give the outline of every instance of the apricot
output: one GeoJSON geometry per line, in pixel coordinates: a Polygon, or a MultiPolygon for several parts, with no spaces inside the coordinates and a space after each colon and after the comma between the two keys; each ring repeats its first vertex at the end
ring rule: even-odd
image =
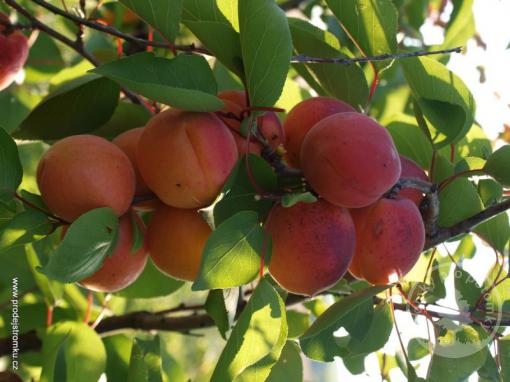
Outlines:
{"type": "Polygon", "coordinates": [[[272,254],[269,266],[269,272],[281,286],[290,292],[305,295],[314,295],[332,286],[345,274],[354,254],[355,246],[355,229],[352,219],[348,210],[333,205],[324,200],[320,200],[312,204],[299,203],[289,208],[284,208],[279,205],[274,207],[266,227],[272,238],[272,254]]]}
{"type": "MultiPolygon", "coordinates": [[[[428,177],[424,170],[420,166],[410,159],[400,155],[401,167],[401,178],[412,178],[425,181],[428,181],[428,177]]],[[[412,201],[419,207],[424,197],[424,196],[419,190],[412,188],[404,188],[399,192],[399,197],[408,199],[412,201]]]]}
{"type": "Polygon", "coordinates": [[[356,250],[349,271],[354,276],[365,280],[373,284],[387,284],[391,282],[395,282],[410,271],[417,261],[424,246],[425,240],[425,230],[419,210],[415,203],[408,199],[382,199],[369,207],[351,210],[352,217],[356,231],[356,250]]]}
{"type": "Polygon", "coordinates": [[[134,128],[123,133],[117,136],[117,137],[111,141],[117,146],[127,155],[130,160],[132,165],[135,172],[136,181],[135,196],[144,196],[151,195],[152,193],[145,183],[139,171],[136,156],[137,149],[140,138],[143,132],[143,128],[134,128]]]}
{"type": "Polygon", "coordinates": [[[234,139],[226,126],[216,115],[209,113],[188,112],[174,109],[170,109],[158,114],[149,121],[141,136],[137,151],[137,160],[140,172],[148,187],[167,205],[179,208],[200,208],[208,205],[216,198],[237,160],[238,155],[234,139]]]}
{"type": "Polygon", "coordinates": [[[105,139],[91,135],[76,135],[62,139],[49,148],[40,160],[37,171],[37,182],[43,200],[51,211],[65,220],[71,222],[87,211],[101,207],[111,207],[120,217],[127,211],[132,201],[135,190],[135,172],[127,155],[119,148],[105,139]]]}
{"type": "MultiPolygon", "coordinates": [[[[284,143],[284,139],[282,135],[283,131],[280,121],[276,113],[268,110],[262,117],[258,118],[259,129],[262,135],[267,141],[270,146],[274,149],[284,143]]],[[[227,107],[232,103],[237,104],[239,108],[235,112],[241,112],[247,108],[246,92],[237,90],[228,90],[226,91],[219,92],[218,97],[226,103],[227,107]]],[[[257,105],[261,107],[265,105],[257,105]]]]}
{"type": "Polygon", "coordinates": [[[147,234],[148,244],[151,258],[157,267],[163,272],[175,278],[191,281],[195,279],[199,271],[203,249],[207,240],[211,233],[210,227],[200,216],[195,210],[178,209],[161,204],[154,213],[149,222],[147,234]]]}
{"type": "Polygon", "coordinates": [[[300,153],[302,144],[305,137],[309,130],[317,123],[321,120],[331,115],[346,112],[357,112],[351,105],[331,97],[320,96],[307,99],[297,104],[288,114],[283,125],[286,137],[285,147],[287,152],[286,159],[289,165],[296,168],[300,168],[300,153]]]}
{"type": "MultiPolygon", "coordinates": [[[[94,291],[103,292],[114,292],[125,288],[134,282],[142,272],[146,264],[148,256],[148,252],[146,246],[144,245],[132,254],[134,239],[131,215],[127,214],[120,218],[119,225],[119,236],[113,253],[105,258],[102,267],[91,276],[81,281],[80,284],[86,288],[94,291]]],[[[140,230],[145,234],[145,229],[140,218],[136,215],[136,220],[140,230]]]]}
{"type": "Polygon", "coordinates": [[[28,57],[29,49],[28,40],[21,32],[17,31],[11,32],[5,24],[10,24],[9,18],[5,14],[0,13],[0,66],[0,92],[12,84],[18,73],[23,67],[28,57]]]}
{"type": "Polygon", "coordinates": [[[318,122],[307,134],[303,142],[300,157],[301,164],[305,177],[314,190],[331,203],[346,208],[359,208],[367,206],[373,203],[377,200],[397,182],[401,173],[400,160],[394,142],[386,129],[370,118],[358,113],[347,112],[332,115],[318,122]]]}

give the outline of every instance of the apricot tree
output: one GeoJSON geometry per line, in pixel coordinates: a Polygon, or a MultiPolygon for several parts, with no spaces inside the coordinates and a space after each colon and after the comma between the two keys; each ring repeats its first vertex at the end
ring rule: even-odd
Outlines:
{"type": "Polygon", "coordinates": [[[475,29],[471,1],[357,0],[64,0],[5,0],[0,5],[0,358],[0,380],[80,381],[323,381],[324,375],[303,372],[316,362],[341,362],[352,377],[462,382],[475,375],[484,381],[510,380],[509,239],[510,148],[507,136],[491,141],[476,119],[475,99],[463,80],[447,67],[452,54],[461,54],[468,41],[484,42],[475,29]],[[421,31],[431,23],[443,31],[444,43],[426,46],[421,31]],[[379,361],[375,375],[370,359],[379,361]]]}

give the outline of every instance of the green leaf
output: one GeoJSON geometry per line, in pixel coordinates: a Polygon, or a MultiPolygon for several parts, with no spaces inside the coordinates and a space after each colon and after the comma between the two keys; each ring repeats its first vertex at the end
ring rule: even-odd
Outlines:
{"type": "Polygon", "coordinates": [[[405,73],[406,78],[419,105],[421,110],[433,128],[431,134],[435,144],[440,147],[452,143],[456,143],[465,136],[473,124],[475,109],[475,102],[471,93],[462,80],[453,73],[444,65],[430,58],[423,57],[419,58],[411,58],[400,61],[405,73]]]}
{"type": "Polygon", "coordinates": [[[245,284],[253,280],[259,271],[264,238],[264,232],[258,220],[257,213],[250,211],[241,211],[224,222],[214,231],[206,242],[198,275],[191,290],[219,289],[228,288],[245,284]]]}
{"type": "MultiPolygon", "coordinates": [[[[327,4],[349,35],[359,47],[364,55],[372,56],[390,53],[395,53],[397,49],[397,43],[396,39],[398,19],[398,12],[391,0],[326,0],[327,4]]],[[[390,61],[385,62],[374,62],[375,66],[380,70],[388,66],[390,61]]]]}
{"type": "Polygon", "coordinates": [[[179,24],[182,12],[182,4],[183,0],[119,0],[122,4],[130,9],[164,36],[168,41],[173,42],[175,39],[179,31],[179,24]]]}
{"type": "MultiPolygon", "coordinates": [[[[445,280],[448,275],[446,271],[445,273],[442,268],[442,263],[441,265],[435,257],[432,263],[432,269],[430,277],[430,285],[427,289],[425,299],[427,303],[432,303],[445,297],[446,297],[446,293],[445,280]]],[[[446,269],[449,271],[449,268],[446,269]]]]}
{"type": "Polygon", "coordinates": [[[317,199],[312,193],[308,192],[303,192],[305,193],[295,193],[285,194],[282,199],[282,206],[286,208],[289,208],[300,202],[305,203],[313,203],[317,201],[317,199]]]}
{"type": "Polygon", "coordinates": [[[132,349],[127,382],[163,382],[160,340],[160,336],[155,336],[154,339],[148,340],[134,339],[132,349]]]}
{"type": "Polygon", "coordinates": [[[269,211],[272,206],[272,201],[261,199],[259,200],[255,197],[261,193],[254,188],[253,180],[260,189],[269,192],[277,189],[277,178],[272,166],[258,155],[250,154],[240,159],[232,171],[223,188],[222,192],[224,196],[219,202],[215,204],[213,212],[215,226],[218,226],[226,220],[242,210],[249,211],[257,211],[262,218],[269,211]],[[248,172],[248,165],[251,176],[251,178],[248,172]]]}
{"type": "Polygon", "coordinates": [[[408,356],[411,361],[415,361],[421,359],[429,354],[429,340],[422,338],[412,338],[408,343],[407,348],[408,356]]]}
{"type": "Polygon", "coordinates": [[[26,79],[31,82],[41,82],[49,80],[53,76],[60,71],[65,64],[58,46],[55,40],[46,34],[43,33],[38,35],[35,43],[31,46],[25,68],[26,74],[26,79]]]}
{"type": "Polygon", "coordinates": [[[479,382],[498,382],[502,381],[496,362],[493,356],[489,353],[486,358],[485,364],[478,370],[479,382]]]}
{"type": "Polygon", "coordinates": [[[10,133],[16,129],[39,100],[40,97],[32,94],[23,88],[18,88],[15,93],[11,91],[7,90],[0,92],[0,109],[2,112],[2,119],[0,128],[10,133]]]}
{"type": "Polygon", "coordinates": [[[204,45],[228,68],[239,76],[244,76],[243,70],[241,47],[239,32],[238,13],[238,2],[230,0],[184,0],[183,9],[183,22],[204,45]]]}
{"type": "Polygon", "coordinates": [[[264,382],[270,373],[271,368],[279,358],[287,338],[287,329],[285,313],[285,305],[277,292],[266,279],[262,279],[256,288],[246,307],[244,308],[218,361],[211,378],[211,382],[226,382],[230,381],[247,382],[264,382]]]}
{"type": "Polygon", "coordinates": [[[222,289],[216,289],[210,291],[206,300],[205,305],[205,309],[208,314],[214,321],[219,331],[222,338],[226,339],[226,332],[230,329],[228,313],[226,307],[222,289]]]}
{"type": "Polygon", "coordinates": [[[507,213],[500,213],[500,214],[481,224],[476,227],[473,231],[476,233],[490,245],[502,253],[505,251],[506,244],[507,244],[510,238],[510,225],[509,218],[507,213]]]}
{"type": "Polygon", "coordinates": [[[25,139],[59,139],[71,135],[87,133],[98,128],[110,119],[118,103],[120,87],[107,78],[102,78],[95,75],[87,75],[65,83],[47,96],[38,104],[21,124],[20,128],[14,132],[14,136],[25,139]]]}
{"type": "Polygon", "coordinates": [[[142,106],[127,102],[120,101],[118,105],[109,121],[98,129],[92,133],[96,135],[111,139],[126,131],[131,129],[145,126],[152,115],[147,109],[142,106]]]}
{"type": "MultiPolygon", "coordinates": [[[[0,127],[0,193],[11,193],[15,192],[21,183],[23,174],[22,166],[20,160],[16,143],[4,129],[0,127]]],[[[6,200],[5,196],[1,199],[6,200]]]]}
{"type": "Polygon", "coordinates": [[[439,225],[442,227],[449,227],[481,211],[483,207],[475,187],[473,185],[467,178],[457,178],[442,190],[439,197],[441,209],[440,210],[439,225]]]}
{"type": "Polygon", "coordinates": [[[500,201],[503,195],[503,187],[497,182],[492,179],[480,179],[478,182],[478,192],[483,203],[487,207],[496,203],[500,201]]]}
{"type": "MultiPolygon", "coordinates": [[[[324,91],[329,95],[341,99],[358,108],[363,107],[367,102],[369,91],[368,86],[363,71],[359,65],[352,65],[330,64],[319,63],[317,64],[292,64],[301,74],[303,69],[308,68],[314,75],[324,91]]],[[[289,23],[295,51],[300,55],[315,57],[332,58],[345,58],[352,57],[352,53],[345,48],[341,49],[338,39],[331,33],[320,29],[307,22],[300,19],[289,18],[289,23]]]]}
{"type": "Polygon", "coordinates": [[[241,48],[247,87],[250,97],[251,105],[270,107],[274,105],[281,95],[289,68],[292,51],[292,41],[287,19],[284,12],[279,8],[273,0],[239,0],[239,19],[241,48]]]}
{"type": "Polygon", "coordinates": [[[179,55],[172,59],[168,59],[157,57],[150,53],[139,53],[134,55],[105,64],[93,70],[93,72],[109,78],[114,81],[145,97],[180,109],[194,111],[214,111],[222,109],[225,104],[216,96],[217,88],[213,73],[204,57],[195,55],[179,55]]]}
{"type": "Polygon", "coordinates": [[[510,279],[506,278],[506,268],[502,268],[500,264],[491,268],[483,284],[485,290],[490,290],[490,292],[484,296],[485,301],[484,302],[491,314],[498,314],[502,312],[506,313],[510,312],[510,279]],[[493,285],[497,285],[494,288],[493,285]]]}
{"type": "Polygon", "coordinates": [[[130,357],[132,350],[132,341],[128,336],[121,334],[110,336],[102,338],[107,354],[106,375],[108,381],[127,381],[130,357]]]}
{"type": "Polygon", "coordinates": [[[501,368],[501,376],[503,381],[510,380],[510,335],[500,338],[498,342],[499,346],[498,345],[498,350],[500,358],[501,368]]]}
{"type": "Polygon", "coordinates": [[[69,228],[63,240],[46,265],[39,270],[50,278],[65,283],[70,283],[79,281],[92,275],[102,266],[103,260],[113,252],[118,238],[118,219],[114,211],[110,208],[99,208],[88,212],[79,217],[69,228]]]}
{"type": "Polygon", "coordinates": [[[11,221],[5,225],[0,233],[0,250],[7,250],[15,246],[27,244],[40,239],[52,232],[53,226],[46,214],[36,210],[29,209],[20,213],[13,217],[11,221]]]}
{"type": "Polygon", "coordinates": [[[294,341],[287,341],[282,351],[278,362],[272,367],[271,372],[265,382],[279,382],[286,381],[299,382],[303,381],[303,367],[299,347],[294,341]]]}
{"type": "Polygon", "coordinates": [[[455,262],[460,263],[465,259],[472,259],[476,252],[476,247],[474,243],[471,235],[467,235],[462,239],[454,253],[453,258],[455,262]]]}
{"type": "Polygon", "coordinates": [[[473,12],[473,0],[452,0],[453,7],[454,7],[446,28],[444,40],[442,44],[431,48],[431,50],[440,49],[444,49],[466,45],[466,42],[474,36],[476,32],[475,22],[473,12]]]}
{"type": "Polygon", "coordinates": [[[310,313],[304,313],[293,310],[287,310],[287,315],[286,313],[287,318],[288,328],[288,338],[292,339],[296,338],[300,336],[310,327],[311,323],[310,313]]]}
{"type": "Polygon", "coordinates": [[[483,292],[481,288],[473,277],[466,271],[465,271],[457,266],[454,271],[455,298],[460,312],[468,312],[475,307],[477,303],[483,292]]]}
{"type": "Polygon", "coordinates": [[[135,298],[150,298],[166,296],[176,291],[185,284],[183,281],[174,279],[164,274],[158,270],[150,258],[149,258],[143,271],[135,282],[124,289],[115,293],[116,296],[130,299],[135,298]]]}
{"type": "Polygon", "coordinates": [[[351,312],[361,305],[371,299],[377,294],[386,290],[390,286],[374,286],[362,290],[342,299],[331,306],[321,315],[316,320],[300,339],[300,344],[303,351],[309,358],[322,361],[333,361],[334,357],[338,355],[341,350],[335,340],[333,333],[343,326],[344,319],[351,312]]]}
{"type": "Polygon", "coordinates": [[[494,178],[504,186],[510,186],[510,145],[505,145],[497,150],[488,158],[484,168],[484,171],[494,178]]]}
{"type": "Polygon", "coordinates": [[[80,382],[84,382],[97,381],[105,370],[106,360],[106,354],[104,346],[99,336],[94,330],[84,323],[72,321],[64,321],[56,324],[49,328],[43,339],[43,355],[44,363],[41,375],[40,382],[52,382],[59,379],[55,374],[60,370],[56,370],[55,363],[57,360],[59,349],[63,349],[63,354],[65,358],[65,376],[67,381],[80,382]]]}

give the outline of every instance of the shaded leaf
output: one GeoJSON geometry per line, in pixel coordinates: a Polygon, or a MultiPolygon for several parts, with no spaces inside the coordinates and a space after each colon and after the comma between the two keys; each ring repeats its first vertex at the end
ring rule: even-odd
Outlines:
{"type": "Polygon", "coordinates": [[[15,142],[5,130],[0,127],[0,192],[2,195],[11,194],[8,198],[5,196],[1,197],[2,200],[7,201],[12,198],[12,193],[16,191],[22,181],[23,171],[18,152],[18,149],[15,142]]]}
{"type": "Polygon", "coordinates": [[[214,321],[219,331],[222,338],[226,339],[226,333],[230,327],[228,313],[225,303],[223,292],[221,289],[216,289],[210,291],[206,300],[205,305],[205,309],[208,314],[214,321]]]}
{"type": "Polygon", "coordinates": [[[160,337],[156,335],[153,339],[145,340],[134,338],[133,343],[128,374],[127,382],[163,382],[162,371],[162,362],[161,358],[160,337]]]}
{"type": "Polygon", "coordinates": [[[484,171],[494,178],[504,186],[510,186],[510,145],[505,145],[497,150],[488,158],[484,168],[484,171]]]}
{"type": "Polygon", "coordinates": [[[287,341],[282,351],[278,362],[272,367],[270,375],[266,380],[266,382],[276,382],[287,381],[298,382],[303,381],[303,367],[299,347],[294,341],[287,341]]]}

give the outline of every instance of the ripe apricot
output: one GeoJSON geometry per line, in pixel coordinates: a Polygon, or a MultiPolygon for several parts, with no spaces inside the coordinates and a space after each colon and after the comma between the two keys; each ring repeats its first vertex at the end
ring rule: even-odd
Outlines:
{"type": "Polygon", "coordinates": [[[154,213],[149,222],[147,234],[148,244],[151,258],[157,267],[163,272],[171,276],[176,278],[190,281],[194,280],[199,271],[202,254],[205,244],[211,232],[209,225],[205,222],[195,210],[178,209],[161,204],[154,213]]]}
{"type": "Polygon", "coordinates": [[[170,109],[160,113],[151,119],[142,133],[137,150],[137,160],[140,172],[148,187],[167,205],[180,208],[199,208],[208,205],[216,198],[237,160],[238,155],[234,139],[222,121],[212,113],[199,113],[170,109]]]}
{"type": "Polygon", "coordinates": [[[345,274],[353,256],[355,247],[355,234],[354,225],[348,210],[333,205],[324,200],[320,200],[312,204],[299,203],[289,208],[278,206],[274,207],[266,227],[272,238],[272,254],[269,266],[269,272],[283,288],[293,293],[308,295],[314,295],[332,286],[345,274]]]}
{"type": "MultiPolygon", "coordinates": [[[[425,181],[428,181],[428,176],[420,166],[413,161],[401,155],[400,154],[401,168],[401,178],[412,178],[425,181]]],[[[424,196],[419,190],[412,188],[404,188],[399,192],[399,197],[408,199],[412,201],[419,207],[424,197],[424,196]]]]}
{"type": "Polygon", "coordinates": [[[300,168],[300,153],[302,144],[305,137],[309,130],[317,123],[321,120],[331,115],[339,113],[356,111],[351,105],[331,97],[320,96],[307,99],[297,104],[288,114],[283,125],[286,136],[285,147],[287,151],[286,159],[289,165],[296,168],[300,168]]]}
{"type": "MultiPolygon", "coordinates": [[[[275,149],[285,141],[282,136],[283,130],[279,119],[275,112],[268,111],[261,117],[257,119],[258,127],[262,135],[267,141],[270,146],[275,149]]],[[[237,90],[228,90],[226,91],[219,92],[218,97],[226,102],[227,108],[230,102],[236,104],[240,107],[236,111],[240,112],[248,108],[247,103],[246,92],[237,90]]]]}
{"type": "Polygon", "coordinates": [[[135,172],[136,180],[136,187],[135,196],[144,196],[151,195],[152,193],[145,183],[139,171],[136,156],[137,149],[138,143],[143,132],[143,128],[134,128],[123,133],[117,136],[117,137],[111,141],[120,148],[127,155],[131,162],[135,172]]]}
{"type": "Polygon", "coordinates": [[[10,24],[9,18],[5,14],[0,13],[0,35],[0,92],[11,85],[19,71],[22,69],[28,57],[29,47],[27,38],[21,33],[17,31],[7,33],[8,27],[3,23],[10,24]]]}
{"type": "Polygon", "coordinates": [[[386,284],[397,281],[401,277],[408,273],[417,261],[424,246],[425,238],[425,231],[421,216],[417,207],[410,199],[382,199],[369,207],[351,210],[351,214],[355,225],[356,233],[356,250],[351,264],[349,268],[350,273],[373,284],[386,284]]]}
{"type": "MultiPolygon", "coordinates": [[[[148,256],[148,252],[146,246],[144,245],[132,254],[134,240],[132,220],[128,213],[120,218],[119,225],[119,234],[115,249],[111,255],[106,257],[101,268],[91,276],[81,281],[80,284],[90,290],[102,292],[114,292],[125,288],[135,281],[142,272],[146,264],[148,256]]],[[[145,229],[141,220],[136,215],[136,220],[140,230],[145,234],[145,229]]]]}
{"type": "Polygon", "coordinates": [[[347,112],[332,115],[318,122],[308,133],[303,141],[300,160],[305,177],[314,190],[331,203],[345,208],[358,208],[367,206],[374,202],[396,183],[401,173],[400,160],[392,138],[384,128],[372,119],[364,115],[358,113],[347,112]]]}
{"type": "Polygon", "coordinates": [[[37,182],[43,200],[51,211],[69,222],[74,220],[87,211],[101,207],[111,207],[120,217],[127,211],[132,201],[135,190],[135,173],[130,161],[124,152],[112,143],[102,138],[91,135],[77,135],[62,139],[49,148],[40,161],[37,170],[37,182]]]}

